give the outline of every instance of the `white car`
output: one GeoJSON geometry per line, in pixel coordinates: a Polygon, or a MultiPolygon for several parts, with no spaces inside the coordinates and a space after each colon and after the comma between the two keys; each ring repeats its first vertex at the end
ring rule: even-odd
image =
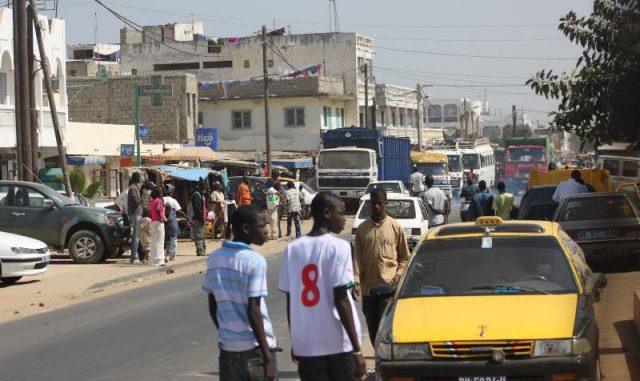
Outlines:
{"type": "Polygon", "coordinates": [[[377,188],[381,188],[385,190],[387,194],[395,194],[409,196],[410,194],[409,190],[407,189],[402,181],[393,180],[391,181],[378,181],[369,183],[365,191],[365,193],[360,199],[360,204],[369,199],[372,191],[377,188]]]}
{"type": "Polygon", "coordinates": [[[24,236],[4,232],[0,232],[0,281],[4,284],[12,284],[16,282],[24,276],[28,276],[40,274],[46,271],[50,258],[50,253],[48,247],[44,242],[24,236]]]}
{"type": "MultiPolygon", "coordinates": [[[[423,201],[419,198],[390,193],[387,196],[387,204],[386,211],[388,215],[395,219],[403,226],[406,238],[411,249],[416,245],[427,232],[428,228],[428,211],[423,201]]],[[[355,236],[357,229],[361,223],[370,218],[372,212],[369,200],[365,200],[360,206],[355,216],[352,231],[352,241],[355,240],[355,236]]]]}

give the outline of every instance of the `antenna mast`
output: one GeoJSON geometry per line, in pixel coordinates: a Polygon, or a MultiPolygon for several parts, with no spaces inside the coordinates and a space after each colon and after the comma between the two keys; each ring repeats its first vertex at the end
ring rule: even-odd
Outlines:
{"type": "Polygon", "coordinates": [[[329,9],[330,7],[329,16],[329,20],[330,32],[339,32],[339,24],[337,8],[336,4],[336,0],[329,0],[329,9]]]}

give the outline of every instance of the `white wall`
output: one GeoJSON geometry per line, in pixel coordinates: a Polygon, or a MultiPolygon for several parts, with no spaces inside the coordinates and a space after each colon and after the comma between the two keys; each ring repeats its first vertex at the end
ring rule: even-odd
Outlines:
{"type": "MultiPolygon", "coordinates": [[[[310,149],[318,149],[320,145],[320,133],[323,122],[323,107],[331,107],[335,112],[335,108],[346,108],[347,101],[325,97],[300,97],[298,98],[270,99],[270,114],[271,148],[275,150],[298,151],[306,151],[310,149]],[[305,125],[301,127],[285,127],[285,107],[304,107],[305,117],[305,125]]],[[[264,150],[266,146],[265,137],[264,103],[260,100],[229,100],[215,102],[201,101],[199,105],[200,110],[203,114],[203,128],[218,128],[218,149],[223,150],[264,150]],[[251,110],[251,117],[252,123],[250,129],[232,129],[232,114],[233,110],[251,110]]]]}
{"type": "MultiPolygon", "coordinates": [[[[16,146],[14,109],[15,99],[14,93],[13,44],[13,31],[12,10],[3,6],[0,10],[0,72],[6,74],[8,99],[4,104],[0,104],[0,148],[12,148],[16,146]]],[[[58,19],[48,20],[47,16],[40,16],[40,25],[44,26],[43,37],[46,53],[49,59],[51,73],[59,82],[60,92],[56,95],[58,115],[64,138],[67,121],[66,67],[65,24],[64,20],[58,19]]],[[[44,147],[53,147],[57,146],[47,100],[43,99],[44,90],[42,84],[43,75],[41,70],[36,73],[36,102],[40,119],[39,128],[39,146],[44,147]]],[[[36,60],[40,57],[37,44],[34,48],[36,60]]]]}

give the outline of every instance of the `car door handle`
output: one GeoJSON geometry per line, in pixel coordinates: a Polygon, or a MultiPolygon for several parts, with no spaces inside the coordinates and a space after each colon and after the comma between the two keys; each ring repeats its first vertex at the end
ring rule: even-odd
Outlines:
{"type": "Polygon", "coordinates": [[[23,212],[12,212],[11,214],[14,216],[18,217],[20,216],[24,216],[27,214],[23,212]]]}

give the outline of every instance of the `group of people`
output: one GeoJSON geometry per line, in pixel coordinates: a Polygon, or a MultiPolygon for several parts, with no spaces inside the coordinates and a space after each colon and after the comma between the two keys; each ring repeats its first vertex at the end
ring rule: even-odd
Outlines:
{"type": "Polygon", "coordinates": [[[302,205],[304,205],[304,197],[300,189],[296,188],[292,181],[286,181],[286,188],[283,186],[278,173],[274,171],[273,176],[266,181],[266,187],[262,187],[261,183],[256,183],[253,195],[250,191],[248,177],[243,177],[236,191],[236,197],[235,201],[238,206],[244,206],[254,204],[263,210],[267,216],[269,231],[268,238],[274,240],[282,237],[282,230],[280,225],[280,221],[283,209],[286,209],[287,221],[287,229],[286,236],[290,238],[292,231],[292,223],[295,228],[295,238],[301,237],[301,223],[302,205]]]}
{"type": "MultiPolygon", "coordinates": [[[[346,222],[344,201],[328,192],[317,194],[311,205],[313,227],[309,233],[288,244],[284,251],[280,268],[278,289],[286,294],[288,318],[292,347],[291,359],[297,364],[299,377],[304,381],[317,380],[350,381],[366,374],[358,314],[354,303],[361,299],[370,338],[373,344],[385,303],[384,298],[370,293],[373,288],[380,285],[395,287],[406,268],[410,255],[402,226],[386,214],[387,196],[384,190],[376,189],[371,193],[372,217],[357,228],[352,256],[350,244],[334,235],[342,232],[346,222]]],[[[243,205],[232,215],[233,241],[224,241],[222,247],[211,254],[208,260],[207,271],[202,288],[208,295],[209,314],[218,332],[218,343],[220,350],[220,379],[238,381],[277,380],[277,342],[265,302],[267,295],[267,264],[265,258],[253,250],[252,245],[262,245],[269,237],[267,216],[261,208],[255,205],[243,205]]]]}
{"type": "Polygon", "coordinates": [[[127,192],[126,202],[123,206],[129,218],[132,230],[130,263],[134,264],[143,263],[153,266],[164,266],[165,262],[174,260],[177,252],[177,240],[179,231],[178,216],[187,217],[177,200],[172,197],[173,187],[167,184],[163,189],[150,182],[143,183],[140,173],[133,173],[127,192]]]}

